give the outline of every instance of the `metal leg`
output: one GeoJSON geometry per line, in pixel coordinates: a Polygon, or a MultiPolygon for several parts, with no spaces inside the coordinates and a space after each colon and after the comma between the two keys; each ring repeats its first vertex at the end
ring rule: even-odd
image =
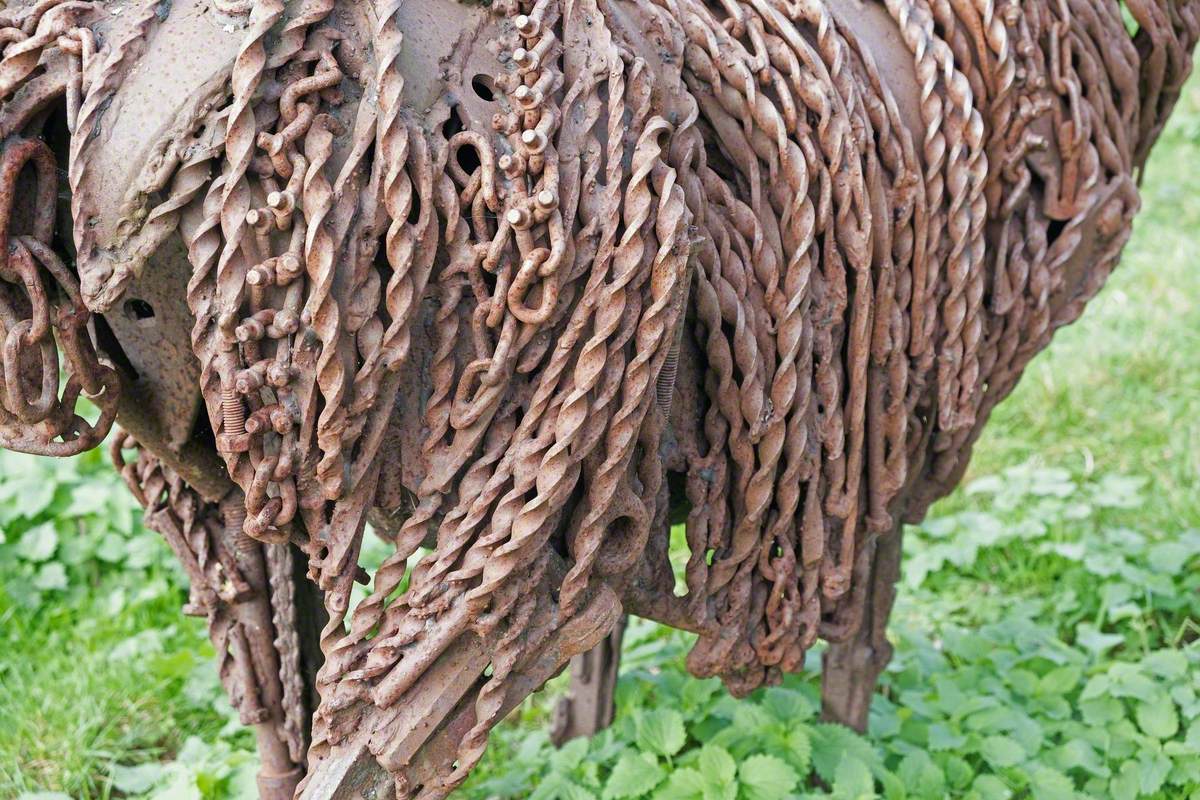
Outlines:
{"type": "Polygon", "coordinates": [[[887,622],[895,599],[901,553],[902,526],[898,525],[896,530],[877,541],[870,593],[859,630],[848,640],[830,645],[823,658],[822,681],[822,715],[824,719],[840,723],[860,732],[866,732],[871,701],[878,678],[892,657],[893,649],[886,635],[887,622]]]}
{"type": "Polygon", "coordinates": [[[555,709],[550,738],[558,747],[570,739],[582,736],[592,736],[612,724],[615,710],[615,688],[619,670],[623,635],[627,619],[623,616],[611,633],[594,648],[570,661],[571,681],[567,695],[560,699],[555,709]]]}
{"type": "Polygon", "coordinates": [[[261,800],[291,800],[303,775],[312,704],[306,697],[304,642],[308,638],[301,616],[314,601],[289,545],[263,545],[244,532],[245,515],[241,492],[233,489],[219,505],[205,500],[182,478],[123,432],[114,439],[111,455],[137,500],[145,507],[145,525],[161,534],[172,548],[189,576],[190,591],[185,613],[205,617],[218,660],[219,677],[243,723],[255,730],[260,760],[258,787],[261,800]],[[137,452],[134,461],[125,461],[125,451],[137,452]]]}

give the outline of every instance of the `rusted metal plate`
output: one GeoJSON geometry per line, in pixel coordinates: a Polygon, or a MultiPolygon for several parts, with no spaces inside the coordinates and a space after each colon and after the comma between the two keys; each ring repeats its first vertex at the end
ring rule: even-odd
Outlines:
{"type": "Polygon", "coordinates": [[[163,446],[179,451],[191,435],[201,403],[199,387],[199,365],[191,350],[190,335],[193,319],[178,299],[184,294],[191,271],[181,241],[176,237],[170,237],[156,250],[143,277],[132,282],[119,305],[104,316],[137,376],[126,384],[131,400],[139,406],[138,412],[163,429],[163,446]]]}

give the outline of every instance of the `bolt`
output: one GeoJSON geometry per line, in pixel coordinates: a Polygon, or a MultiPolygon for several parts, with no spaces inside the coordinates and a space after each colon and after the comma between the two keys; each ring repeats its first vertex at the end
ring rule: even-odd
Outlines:
{"type": "Polygon", "coordinates": [[[297,256],[292,253],[287,253],[280,257],[278,262],[276,280],[281,285],[289,283],[300,275],[302,268],[301,262],[297,256]]]}
{"type": "Polygon", "coordinates": [[[524,164],[522,159],[517,156],[509,154],[501,155],[497,161],[497,165],[502,172],[510,179],[517,179],[524,171],[524,164]]]}
{"type": "Polygon", "coordinates": [[[265,328],[259,321],[251,318],[246,320],[243,324],[238,326],[235,331],[236,338],[243,343],[261,340],[265,333],[265,328]]]}
{"type": "MultiPolygon", "coordinates": [[[[235,382],[236,389],[240,394],[247,395],[262,387],[264,380],[260,370],[249,368],[238,373],[235,382]]],[[[243,419],[243,430],[245,423],[243,419]]]]}
{"type": "Polygon", "coordinates": [[[540,153],[544,150],[547,144],[546,136],[542,133],[534,129],[528,129],[522,132],[521,137],[522,142],[530,152],[535,154],[540,153]]]}
{"type": "Polygon", "coordinates": [[[268,367],[266,373],[266,377],[268,384],[275,388],[283,388],[287,386],[292,376],[292,370],[285,365],[273,361],[268,367]]]}
{"type": "Polygon", "coordinates": [[[519,33],[523,36],[528,38],[536,36],[541,28],[538,20],[524,14],[514,17],[514,24],[519,33]]]}
{"type": "Polygon", "coordinates": [[[544,100],[544,96],[540,90],[532,88],[522,84],[514,93],[514,98],[521,107],[527,110],[535,108],[541,105],[544,100]]]}
{"type": "Polygon", "coordinates": [[[235,553],[243,556],[251,552],[256,543],[245,531],[245,523],[247,515],[246,509],[244,504],[235,492],[231,492],[222,503],[225,528],[226,542],[232,542],[235,553]]]}
{"type": "Polygon", "coordinates": [[[267,195],[267,203],[270,208],[282,213],[289,213],[294,209],[295,197],[291,191],[283,190],[285,191],[274,191],[267,195]]]}
{"type": "Polygon", "coordinates": [[[521,208],[510,208],[506,214],[506,219],[513,228],[521,229],[528,228],[530,221],[530,216],[528,210],[521,208]]]}
{"type": "Polygon", "coordinates": [[[231,435],[239,435],[245,432],[245,410],[242,400],[236,393],[233,383],[227,383],[222,386],[222,410],[224,433],[231,435]]]}
{"type": "Polygon", "coordinates": [[[518,47],[512,55],[514,61],[522,72],[528,72],[538,68],[540,60],[536,52],[527,49],[523,47],[518,47]]]}

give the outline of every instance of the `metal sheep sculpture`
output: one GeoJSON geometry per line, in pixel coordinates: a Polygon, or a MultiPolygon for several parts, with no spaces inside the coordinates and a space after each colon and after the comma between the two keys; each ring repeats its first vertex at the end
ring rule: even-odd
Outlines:
{"type": "Polygon", "coordinates": [[[982,425],[1058,327],[1075,320],[1116,263],[1138,206],[1137,177],[1189,71],[1200,24],[1198,0],[38,0],[0,10],[0,445],[19,451],[69,457],[109,439],[118,469],[191,578],[187,613],[206,616],[224,684],[243,722],[257,729],[263,798],[443,797],[466,778],[502,717],[578,655],[594,651],[630,613],[698,634],[687,667],[741,695],[799,668],[817,638],[829,640],[823,679],[826,716],[860,728],[889,648],[884,633],[899,568],[901,529],[959,481],[982,425]],[[367,523],[395,546],[371,576],[358,563],[367,523]],[[684,524],[689,555],[678,582],[668,552],[670,527],[684,524]],[[354,582],[369,583],[369,597],[351,609],[354,582]]]}

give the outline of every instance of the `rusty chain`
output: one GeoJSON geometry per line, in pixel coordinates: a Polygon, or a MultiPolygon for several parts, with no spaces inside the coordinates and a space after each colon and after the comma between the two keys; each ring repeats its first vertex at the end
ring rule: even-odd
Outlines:
{"type": "Polygon", "coordinates": [[[122,384],[116,371],[97,354],[88,331],[91,316],[81,297],[79,281],[53,248],[58,182],[55,157],[43,141],[15,136],[6,141],[0,154],[0,277],[4,282],[0,291],[0,329],[3,333],[3,391],[0,403],[0,446],[40,455],[71,456],[95,447],[107,435],[115,419],[122,384]],[[88,422],[78,404],[84,396],[99,409],[98,420],[88,422]],[[21,209],[25,219],[13,220],[18,196],[31,199],[21,209]],[[66,372],[65,386],[60,379],[60,349],[66,372]],[[32,171],[33,186],[21,179],[32,171]]]}

